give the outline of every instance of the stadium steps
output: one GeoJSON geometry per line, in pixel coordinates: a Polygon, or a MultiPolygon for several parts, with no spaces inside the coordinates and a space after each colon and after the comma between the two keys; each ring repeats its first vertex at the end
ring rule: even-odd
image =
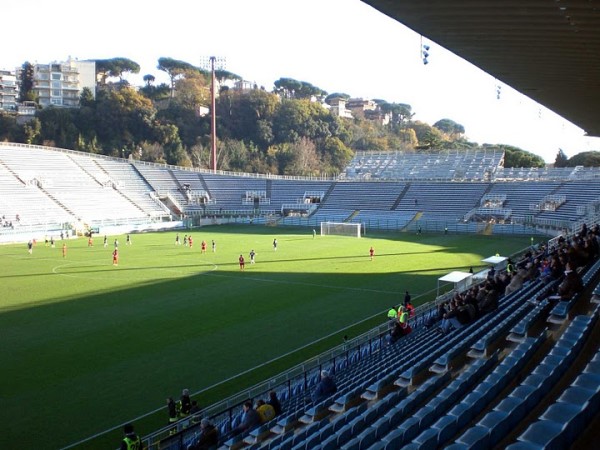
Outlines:
{"type": "Polygon", "coordinates": [[[409,228],[410,230],[412,224],[413,224],[417,221],[422,217],[423,213],[422,211],[418,211],[411,220],[407,222],[407,223],[402,229],[402,231],[409,231],[409,228]]]}
{"type": "Polygon", "coordinates": [[[348,217],[343,220],[343,222],[348,222],[350,221],[358,215],[359,215],[361,211],[359,210],[354,210],[348,217]]]}
{"type": "Polygon", "coordinates": [[[403,199],[405,195],[408,191],[409,190],[411,185],[410,183],[406,183],[404,187],[398,196],[394,203],[390,209],[391,210],[396,210],[396,209],[403,199]]]}

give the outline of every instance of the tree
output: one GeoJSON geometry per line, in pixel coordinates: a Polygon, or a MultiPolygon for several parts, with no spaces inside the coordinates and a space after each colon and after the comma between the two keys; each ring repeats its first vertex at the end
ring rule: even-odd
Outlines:
{"type": "Polygon", "coordinates": [[[284,98],[293,99],[291,98],[300,99],[309,99],[313,96],[319,96],[326,95],[327,92],[315,86],[310,83],[289,78],[280,78],[274,82],[275,87],[274,92],[279,94],[284,98]]]}
{"type": "Polygon", "coordinates": [[[22,69],[20,73],[19,98],[19,102],[30,101],[37,101],[35,94],[33,90],[34,84],[34,69],[32,64],[27,61],[22,65],[22,69]]]}
{"type": "Polygon", "coordinates": [[[331,105],[333,100],[337,100],[339,99],[347,101],[351,96],[347,94],[343,93],[332,93],[327,96],[324,100],[326,104],[331,105]]]}
{"type": "Polygon", "coordinates": [[[209,95],[210,91],[205,78],[199,71],[189,71],[184,73],[184,76],[175,81],[175,100],[185,108],[198,112],[199,106],[209,104],[209,95]]]}
{"type": "Polygon", "coordinates": [[[445,118],[440,120],[436,122],[433,126],[434,127],[440,130],[451,137],[455,137],[464,134],[465,132],[464,126],[461,125],[450,119],[445,118]]]}
{"type": "Polygon", "coordinates": [[[554,167],[559,168],[563,167],[567,167],[569,158],[567,156],[563,150],[559,148],[554,164],[554,167]]]}
{"type": "Polygon", "coordinates": [[[171,89],[171,96],[173,99],[175,88],[175,80],[181,77],[187,72],[198,71],[199,69],[192,65],[188,63],[183,61],[165,57],[158,58],[158,64],[157,68],[162,71],[166,72],[170,79],[171,89]]]}
{"type": "Polygon", "coordinates": [[[505,168],[521,167],[528,168],[533,167],[537,167],[541,168],[545,167],[545,163],[542,158],[534,154],[513,146],[504,145],[497,146],[505,151],[504,166],[505,168]]]}
{"type": "Polygon", "coordinates": [[[123,74],[127,72],[139,74],[140,67],[137,63],[127,58],[117,57],[118,58],[106,59],[100,59],[95,61],[96,65],[96,70],[97,80],[99,77],[99,84],[106,85],[108,77],[116,77],[123,81],[123,74]]]}
{"type": "Polygon", "coordinates": [[[389,103],[383,100],[374,100],[378,105],[383,113],[391,113],[391,124],[404,124],[411,120],[414,115],[411,105],[399,103],[389,103]]]}
{"type": "Polygon", "coordinates": [[[583,166],[586,167],[600,167],[600,151],[585,151],[587,152],[582,152],[575,155],[569,159],[568,164],[569,167],[583,166]]]}
{"type": "Polygon", "coordinates": [[[147,74],[143,76],[143,80],[146,84],[146,86],[150,86],[154,83],[155,79],[154,75],[151,74],[147,74]]]}

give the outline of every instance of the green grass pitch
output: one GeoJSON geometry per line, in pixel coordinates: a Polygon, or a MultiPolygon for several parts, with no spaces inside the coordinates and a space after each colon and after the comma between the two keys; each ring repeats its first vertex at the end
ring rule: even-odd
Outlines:
{"type": "MultiPolygon", "coordinates": [[[[60,448],[164,406],[166,396],[179,396],[183,387],[198,392],[260,364],[291,353],[244,376],[195,397],[202,406],[263,380],[340,342],[344,333],[352,337],[385,320],[385,310],[402,301],[404,289],[409,289],[417,303],[430,298],[438,277],[451,271],[481,266],[481,259],[499,252],[506,256],[529,245],[529,237],[442,235],[412,235],[404,233],[386,233],[364,237],[312,236],[312,230],[245,226],[214,226],[186,232],[194,237],[194,247],[175,246],[175,232],[132,234],[132,246],[125,245],[125,236],[119,236],[120,261],[117,267],[112,266],[113,237],[109,236],[107,249],[102,246],[102,236],[95,236],[93,247],[88,247],[85,237],[67,241],[67,256],[63,259],[60,239],[54,249],[39,241],[30,256],[25,245],[1,245],[0,348],[0,420],[4,425],[0,438],[0,448],[60,448]],[[237,261],[240,254],[246,257],[246,269],[242,274],[237,261]],[[254,248],[257,264],[250,264],[248,253],[254,248]],[[206,254],[200,253],[201,240],[208,241],[206,254]],[[374,261],[369,260],[369,246],[375,249],[374,261]],[[277,252],[272,247],[273,237],[279,239],[277,252]],[[211,248],[213,238],[218,243],[214,254],[211,248]],[[328,335],[333,336],[304,347],[328,335]]],[[[166,423],[166,411],[135,422],[138,432],[144,435],[166,423]]],[[[117,448],[122,433],[118,430],[82,446],[88,448],[117,448]]]]}

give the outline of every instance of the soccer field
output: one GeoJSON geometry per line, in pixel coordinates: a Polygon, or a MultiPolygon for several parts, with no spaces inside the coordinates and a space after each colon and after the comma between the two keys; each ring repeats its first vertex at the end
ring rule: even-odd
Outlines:
{"type": "MultiPolygon", "coordinates": [[[[425,297],[420,295],[435,289],[437,277],[452,271],[481,266],[481,259],[499,252],[506,256],[529,245],[529,237],[445,235],[420,235],[388,233],[357,238],[336,236],[312,237],[312,230],[242,226],[214,226],[186,232],[194,238],[193,248],[175,245],[175,232],[132,235],[132,246],[125,245],[125,236],[118,236],[120,253],[119,266],[112,266],[113,237],[109,236],[106,249],[100,235],[89,248],[86,237],[67,241],[67,255],[63,259],[60,239],[54,249],[39,241],[30,256],[25,245],[0,246],[0,259],[3,268],[0,307],[1,348],[0,419],[5,425],[0,437],[0,448],[61,448],[162,407],[167,396],[179,396],[183,387],[193,392],[203,391],[225,379],[286,354],[293,354],[220,388],[193,397],[203,406],[261,380],[340,342],[344,333],[352,336],[384,320],[387,308],[400,303],[407,288],[418,305],[425,297]],[[329,335],[335,336],[317,345],[297,350],[329,335]],[[238,261],[240,253],[246,258],[245,270],[241,273],[238,261]],[[256,251],[256,264],[250,264],[249,251],[256,251]],[[202,239],[208,243],[205,255],[200,251],[202,239]],[[369,247],[376,249],[373,261],[369,258],[369,247]],[[274,237],[279,241],[276,252],[272,244],[274,237]],[[211,241],[216,240],[216,253],[211,250],[211,241]]],[[[166,422],[166,411],[135,423],[142,436],[166,422]]],[[[117,448],[121,432],[109,434],[110,448],[117,448]]],[[[101,440],[85,445],[89,448],[108,448],[101,440]]]]}

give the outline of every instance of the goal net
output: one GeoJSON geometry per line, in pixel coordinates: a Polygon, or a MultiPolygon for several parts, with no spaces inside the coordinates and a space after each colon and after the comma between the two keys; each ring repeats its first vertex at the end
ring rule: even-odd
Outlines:
{"type": "Polygon", "coordinates": [[[350,223],[328,222],[320,222],[321,230],[321,236],[330,235],[338,235],[351,236],[360,238],[362,234],[362,223],[350,223]]]}

